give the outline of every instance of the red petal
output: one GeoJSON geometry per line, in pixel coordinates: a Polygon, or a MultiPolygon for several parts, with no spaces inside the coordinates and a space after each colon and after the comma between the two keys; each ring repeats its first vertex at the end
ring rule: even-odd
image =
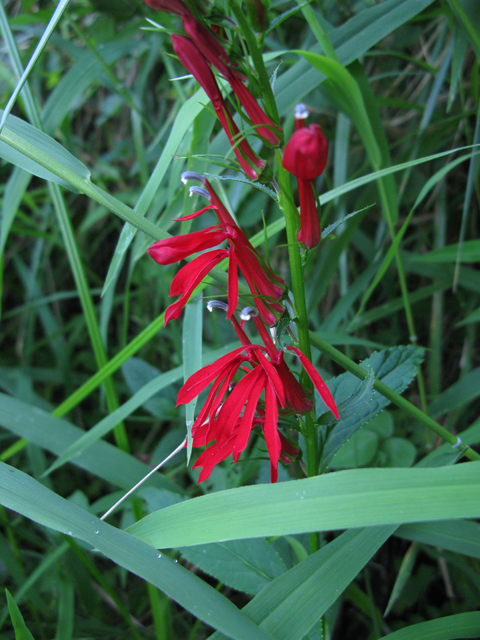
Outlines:
{"type": "Polygon", "coordinates": [[[258,371],[253,370],[251,374],[256,373],[256,380],[249,394],[247,404],[241,420],[238,432],[235,438],[235,442],[232,450],[234,461],[237,461],[240,454],[247,446],[251,431],[253,427],[253,420],[258,401],[261,393],[267,381],[265,373],[264,373],[259,366],[258,371]]]}
{"type": "Polygon", "coordinates": [[[256,367],[245,376],[235,387],[224,403],[218,415],[215,425],[217,443],[222,444],[231,437],[238,418],[252,391],[258,378],[262,373],[261,367],[256,367]]]}
{"type": "Polygon", "coordinates": [[[298,184],[300,207],[300,228],[296,238],[305,244],[307,248],[313,248],[318,245],[321,239],[321,233],[320,222],[312,183],[309,181],[298,179],[298,184]]]}
{"type": "Polygon", "coordinates": [[[181,404],[185,404],[189,402],[201,392],[212,380],[218,376],[235,361],[238,360],[238,367],[247,358],[240,353],[245,349],[242,346],[227,354],[211,364],[204,367],[190,376],[179,391],[177,398],[177,406],[181,404]]]}
{"type": "Polygon", "coordinates": [[[215,206],[210,204],[200,210],[189,215],[178,218],[175,218],[172,220],[177,221],[183,221],[192,219],[198,217],[208,210],[215,209],[215,206]]]}
{"type": "Polygon", "coordinates": [[[257,357],[267,376],[277,396],[281,406],[285,408],[285,392],[283,386],[282,381],[277,371],[271,362],[270,363],[261,352],[260,350],[255,352],[257,357]]]}
{"type": "Polygon", "coordinates": [[[186,258],[196,252],[214,247],[222,242],[225,238],[225,232],[218,224],[200,231],[178,236],[174,236],[154,243],[148,250],[149,255],[158,263],[162,265],[168,265],[186,258]]]}
{"type": "Polygon", "coordinates": [[[215,265],[228,256],[228,251],[224,249],[220,249],[208,252],[199,256],[181,268],[172,281],[170,289],[170,296],[182,294],[188,291],[192,292],[215,265]]]}
{"type": "Polygon", "coordinates": [[[278,411],[277,400],[273,389],[271,385],[267,383],[265,390],[265,414],[264,431],[265,439],[271,462],[271,482],[276,482],[277,476],[278,462],[281,451],[281,443],[278,431],[278,411]]]}
{"type": "Polygon", "coordinates": [[[287,346],[286,349],[293,351],[298,355],[302,365],[325,403],[335,416],[338,421],[339,419],[339,414],[334,399],[325,383],[313,365],[303,353],[298,349],[291,346],[287,346]]]}

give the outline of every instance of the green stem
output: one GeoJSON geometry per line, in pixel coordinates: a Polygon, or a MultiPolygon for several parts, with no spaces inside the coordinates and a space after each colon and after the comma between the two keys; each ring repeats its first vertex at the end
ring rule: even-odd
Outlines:
{"type": "MultiPolygon", "coordinates": [[[[289,173],[283,169],[281,153],[278,149],[276,155],[278,170],[278,179],[281,192],[279,203],[285,217],[291,279],[295,308],[300,350],[311,360],[311,354],[310,335],[308,327],[308,317],[304,284],[304,274],[299,245],[296,236],[297,230],[298,212],[293,200],[289,173]]],[[[308,478],[317,475],[319,466],[317,429],[312,415],[308,414],[305,418],[305,437],[307,453],[307,468],[308,478]]],[[[315,552],[319,547],[318,533],[311,533],[310,538],[311,553],[315,552]]],[[[307,375],[302,375],[302,385],[313,394],[313,385],[307,375]]]]}
{"type": "MultiPolygon", "coordinates": [[[[373,387],[382,395],[438,435],[444,440],[464,453],[465,456],[471,460],[480,460],[480,455],[463,443],[458,446],[458,438],[440,425],[421,410],[379,380],[375,380],[373,387]]],[[[363,380],[367,377],[368,372],[334,347],[330,345],[317,335],[312,333],[310,337],[312,342],[316,348],[336,362],[359,379],[363,380]]]]}

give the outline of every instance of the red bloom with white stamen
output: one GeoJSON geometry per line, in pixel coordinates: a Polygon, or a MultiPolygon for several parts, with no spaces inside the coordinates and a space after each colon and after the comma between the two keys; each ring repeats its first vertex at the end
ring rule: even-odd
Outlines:
{"type": "Polygon", "coordinates": [[[172,282],[170,295],[181,295],[181,298],[167,309],[165,317],[165,325],[173,318],[178,318],[192,293],[211,269],[225,258],[229,259],[228,318],[232,316],[236,308],[238,300],[238,289],[237,266],[245,278],[252,294],[255,298],[261,316],[267,324],[272,325],[276,322],[274,312],[281,314],[284,306],[277,302],[283,294],[283,280],[274,274],[265,264],[231,216],[209,183],[202,178],[203,184],[207,187],[211,205],[183,219],[189,219],[199,216],[208,208],[212,208],[218,216],[220,224],[200,231],[164,239],[153,244],[147,252],[159,264],[166,265],[186,258],[199,251],[212,248],[227,240],[230,249],[218,249],[201,255],[182,268],[172,282]]]}

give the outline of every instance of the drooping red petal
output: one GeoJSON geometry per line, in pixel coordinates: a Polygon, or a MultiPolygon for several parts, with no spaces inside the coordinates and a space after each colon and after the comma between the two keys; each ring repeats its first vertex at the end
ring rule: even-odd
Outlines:
{"type": "Polygon", "coordinates": [[[179,236],[174,236],[154,243],[148,250],[149,255],[158,263],[162,265],[168,265],[186,258],[199,251],[212,248],[218,245],[226,238],[225,232],[220,225],[215,225],[199,231],[179,236]]]}
{"type": "Polygon", "coordinates": [[[215,422],[215,432],[217,442],[221,445],[231,437],[233,429],[246,403],[259,376],[262,372],[261,367],[256,367],[245,376],[235,387],[222,406],[215,422]]]}
{"type": "Polygon", "coordinates": [[[255,381],[248,396],[247,403],[235,438],[235,442],[232,450],[233,458],[236,463],[241,453],[247,446],[251,431],[253,427],[253,421],[255,412],[260,395],[266,383],[268,384],[266,375],[260,366],[258,367],[249,374],[255,381]]]}
{"type": "Polygon", "coordinates": [[[198,480],[199,483],[203,481],[209,477],[215,465],[224,460],[229,456],[232,450],[233,438],[220,446],[216,442],[209,446],[199,457],[192,468],[203,467],[198,480]]]}
{"type": "Polygon", "coordinates": [[[332,395],[327,386],[313,365],[303,353],[298,349],[292,346],[287,346],[286,349],[293,351],[297,354],[303,367],[311,379],[314,385],[327,406],[333,413],[337,420],[339,420],[339,415],[338,410],[332,395]]]}
{"type": "Polygon", "coordinates": [[[257,126],[256,133],[273,146],[277,146],[280,142],[280,138],[278,134],[281,134],[281,130],[265,113],[249,90],[235,72],[231,71],[226,77],[232,88],[249,117],[253,125],[268,125],[273,128],[262,126],[257,126]]]}
{"type": "Polygon", "coordinates": [[[202,254],[182,267],[172,281],[170,289],[170,296],[180,295],[188,290],[193,291],[214,266],[220,262],[228,256],[228,250],[222,249],[218,249],[202,254]]]}
{"type": "Polygon", "coordinates": [[[256,357],[258,358],[260,364],[264,370],[269,380],[281,406],[285,408],[285,393],[281,378],[272,363],[268,361],[259,349],[256,353],[256,357]]]}
{"type": "Polygon", "coordinates": [[[189,402],[201,392],[215,378],[221,374],[223,370],[234,362],[238,360],[238,366],[248,358],[240,353],[246,348],[242,346],[223,356],[214,362],[204,367],[190,376],[179,391],[177,398],[177,406],[181,404],[185,404],[189,402]]]}
{"type": "Polygon", "coordinates": [[[321,239],[321,230],[319,217],[312,183],[307,180],[297,179],[299,195],[300,209],[300,228],[297,235],[297,239],[305,244],[307,248],[313,248],[318,245],[321,239]]]}
{"type": "Polygon", "coordinates": [[[307,395],[295,376],[288,367],[283,358],[283,351],[280,352],[278,360],[274,365],[282,381],[285,392],[285,398],[288,405],[297,413],[304,412],[309,412],[313,407],[313,402],[307,395]]]}
{"type": "Polygon", "coordinates": [[[264,431],[265,439],[271,463],[271,483],[276,482],[278,475],[278,462],[281,450],[281,443],[278,431],[278,412],[277,399],[274,391],[271,385],[267,384],[265,388],[265,412],[264,431]]]}

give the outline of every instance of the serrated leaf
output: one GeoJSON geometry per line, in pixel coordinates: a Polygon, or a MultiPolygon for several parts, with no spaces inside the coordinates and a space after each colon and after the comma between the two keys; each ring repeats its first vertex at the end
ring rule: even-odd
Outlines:
{"type": "MultiPolygon", "coordinates": [[[[387,399],[373,389],[373,381],[366,387],[365,382],[370,379],[370,375],[361,383],[352,373],[345,373],[330,381],[328,386],[339,408],[340,420],[335,423],[331,422],[333,428],[329,431],[328,436],[323,452],[322,464],[327,466],[341,446],[351,437],[354,432],[382,411],[390,403],[387,399]]],[[[372,375],[398,393],[403,392],[415,375],[423,357],[423,350],[414,346],[400,347],[384,350],[375,353],[362,363],[362,367],[371,369],[372,375]]],[[[317,414],[325,411],[321,404],[321,400],[317,399],[317,414]]]]}
{"type": "Polygon", "coordinates": [[[179,549],[185,559],[194,564],[206,573],[235,589],[253,595],[258,593],[273,580],[287,571],[287,568],[274,548],[262,538],[257,539],[232,541],[189,547],[184,547],[179,549]]]}

